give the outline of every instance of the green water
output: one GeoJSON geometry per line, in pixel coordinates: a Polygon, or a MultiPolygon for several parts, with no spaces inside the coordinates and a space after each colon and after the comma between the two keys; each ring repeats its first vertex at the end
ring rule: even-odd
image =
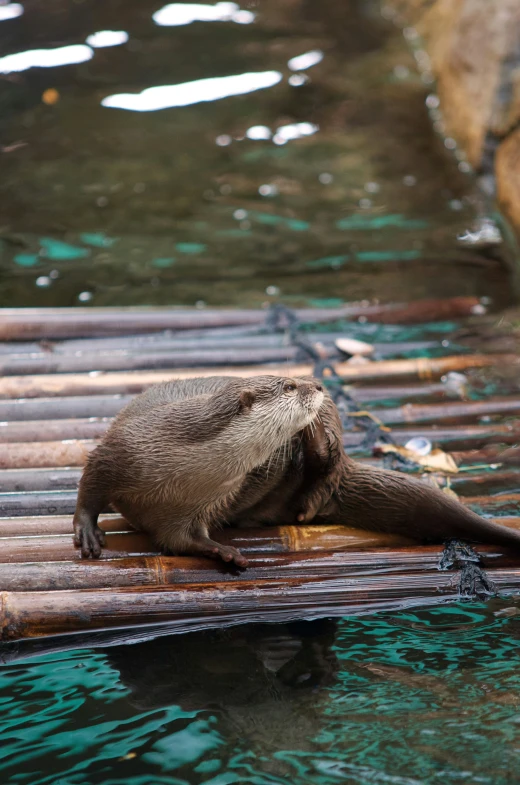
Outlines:
{"type": "Polygon", "coordinates": [[[451,142],[433,130],[426,103],[435,87],[422,81],[400,29],[381,15],[379,3],[369,0],[261,0],[248,0],[242,7],[251,23],[197,21],[187,25],[158,26],[151,16],[162,7],[158,0],[55,0],[50,4],[27,3],[24,16],[0,23],[0,55],[26,52],[41,47],[84,46],[88,35],[104,29],[127,32],[126,44],[93,49],[89,61],[57,67],[36,67],[2,76],[0,109],[0,306],[93,304],[259,304],[277,297],[290,304],[327,304],[369,298],[396,299],[471,294],[509,303],[512,291],[500,248],[474,250],[460,245],[456,236],[472,228],[482,211],[473,176],[459,151],[445,148],[451,142]],[[153,111],[128,110],[101,105],[113,96],[138,95],[152,87],[186,84],[195,101],[198,80],[276,72],[278,83],[243,94],[153,111]],[[319,51],[323,60],[302,70],[290,70],[291,58],[319,51]],[[246,135],[259,126],[275,135],[269,139],[251,139],[246,135]],[[301,127],[307,135],[278,144],[301,127]]]}
{"type": "Polygon", "coordinates": [[[467,604],[446,608],[375,615],[370,618],[234,628],[227,631],[174,636],[131,646],[50,654],[0,667],[0,770],[2,782],[71,785],[182,785],[227,785],[231,783],[317,785],[421,784],[452,783],[506,785],[517,783],[520,764],[520,676],[518,666],[520,631],[520,604],[495,600],[487,605],[467,604]]]}

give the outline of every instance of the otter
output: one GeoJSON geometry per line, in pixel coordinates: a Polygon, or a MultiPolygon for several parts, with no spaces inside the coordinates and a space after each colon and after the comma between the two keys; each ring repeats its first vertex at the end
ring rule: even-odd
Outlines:
{"type": "Polygon", "coordinates": [[[208,533],[221,525],[280,525],[292,522],[339,525],[403,535],[422,542],[439,542],[456,537],[499,545],[520,547],[520,533],[485,519],[430,484],[398,472],[377,469],[357,463],[343,452],[341,420],[336,406],[319,381],[310,377],[293,379],[266,376],[254,378],[212,377],[169,382],[153,387],[134,399],[118,416],[99,447],[89,457],[80,485],[74,521],[75,542],[85,556],[99,557],[104,540],[96,518],[110,502],[134,527],[146,530],[163,551],[180,554],[206,554],[245,567],[248,562],[239,551],[211,540],[208,533]]]}
{"type": "MultiPolygon", "coordinates": [[[[325,397],[322,384],[314,378],[287,379],[271,376],[261,376],[250,379],[227,377],[199,378],[169,382],[152,387],[132,401],[116,418],[99,447],[90,455],[80,483],[74,522],[75,544],[82,549],[82,556],[99,557],[104,537],[97,524],[98,515],[109,503],[136,528],[146,530],[162,550],[173,553],[218,556],[241,567],[247,566],[247,560],[237,549],[217,543],[208,536],[211,531],[266,495],[293,459],[292,441],[297,434],[308,441],[309,465],[323,447],[314,445],[314,423],[325,397]],[[254,476],[259,467],[264,467],[264,472],[254,476]]],[[[330,495],[331,453],[327,443],[323,481],[318,471],[301,496],[301,521],[313,516],[330,495]]],[[[300,490],[299,483],[288,483],[283,495],[300,490]]]]}

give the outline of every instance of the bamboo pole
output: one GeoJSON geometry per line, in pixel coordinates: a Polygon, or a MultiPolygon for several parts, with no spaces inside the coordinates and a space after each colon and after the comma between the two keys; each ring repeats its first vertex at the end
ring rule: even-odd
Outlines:
{"type": "MultiPolygon", "coordinates": [[[[297,363],[303,352],[299,347],[284,343],[278,338],[278,346],[255,346],[234,348],[221,343],[213,348],[201,346],[171,350],[151,346],[138,352],[128,350],[79,352],[72,354],[52,352],[23,355],[16,354],[10,355],[0,354],[0,375],[7,376],[60,373],[79,373],[93,371],[108,371],[112,372],[161,369],[210,367],[217,368],[230,365],[241,366],[260,365],[270,363],[297,363]]],[[[333,344],[329,345],[324,341],[320,341],[319,353],[322,358],[335,363],[345,357],[333,344]]],[[[398,347],[388,343],[381,354],[388,356],[397,356],[403,353],[398,347]]],[[[420,349],[426,351],[428,345],[422,344],[420,349]]]]}
{"type": "MultiPolygon", "coordinates": [[[[94,372],[87,374],[54,374],[34,376],[13,376],[0,379],[0,399],[20,398],[81,396],[93,394],[137,394],[153,384],[166,380],[210,376],[215,374],[215,368],[179,369],[174,371],[94,372]]],[[[430,381],[452,371],[462,371],[473,368],[520,365],[520,359],[515,355],[465,355],[437,358],[418,358],[402,360],[390,360],[357,365],[345,362],[335,364],[336,371],[345,382],[364,381],[362,382],[396,379],[407,380],[421,379],[430,381]]],[[[223,367],[219,369],[219,375],[250,377],[260,373],[281,376],[302,376],[311,374],[314,368],[309,364],[294,365],[289,364],[258,367],[223,367]]]]}
{"type": "MultiPolygon", "coordinates": [[[[138,556],[98,561],[61,561],[58,568],[55,562],[35,562],[23,564],[0,563],[0,585],[3,591],[16,592],[82,589],[100,589],[121,587],[172,586],[191,584],[212,584],[219,582],[282,580],[289,582],[296,578],[331,578],[368,577],[423,572],[437,570],[441,554],[440,546],[407,548],[388,548],[376,551],[323,551],[315,553],[250,554],[247,571],[233,569],[221,562],[195,557],[138,556]]],[[[511,554],[489,546],[478,547],[485,568],[516,568],[519,560],[511,554]]]]}
{"type": "Polygon", "coordinates": [[[41,490],[30,492],[6,492],[0,493],[0,516],[50,515],[61,514],[73,514],[76,506],[77,490],[59,490],[50,491],[41,490]]]}
{"type": "MultiPolygon", "coordinates": [[[[453,602],[458,599],[452,573],[433,570],[415,573],[374,575],[370,576],[347,575],[333,578],[302,578],[254,581],[240,580],[166,587],[148,587],[38,592],[1,592],[0,627],[3,639],[8,640],[89,630],[169,623],[175,631],[207,627],[212,621],[222,625],[254,621],[259,622],[354,615],[431,603],[453,602]]],[[[500,590],[512,591],[520,586],[520,569],[491,569],[488,574],[500,590]]]]}
{"type": "MultiPolygon", "coordinates": [[[[78,466],[71,465],[77,457],[77,444],[72,442],[70,453],[61,451],[60,455],[65,465],[60,467],[52,466],[41,468],[8,468],[0,469],[0,514],[7,514],[3,502],[9,501],[5,495],[13,493],[23,498],[23,493],[55,491],[58,504],[66,505],[58,508],[63,512],[72,512],[75,499],[70,498],[68,504],[59,492],[77,488],[81,474],[82,463],[78,466]]],[[[510,460],[502,460],[504,445],[499,445],[497,451],[492,455],[473,450],[451,453],[457,464],[464,467],[489,463],[494,461],[503,464],[519,465],[518,448],[511,448],[513,455],[510,460]]],[[[32,493],[18,505],[19,510],[34,510],[42,504],[53,506],[52,497],[40,500],[32,493]]],[[[7,460],[26,463],[31,449],[38,450],[34,442],[25,455],[9,455],[9,448],[5,447],[7,460]]],[[[357,443],[350,438],[359,434],[344,434],[343,443],[347,450],[357,443]]],[[[358,458],[360,463],[380,466],[380,460],[369,457],[358,458]]],[[[47,444],[43,441],[40,445],[39,462],[44,463],[47,458],[46,451],[47,444]]],[[[9,428],[0,429],[0,442],[9,443],[9,428]]],[[[47,436],[47,430],[41,429],[35,435],[43,439],[47,436]]],[[[395,443],[402,443],[407,440],[400,435],[397,439],[392,431],[395,443]]],[[[69,435],[63,430],[56,434],[64,439],[69,435]]],[[[50,465],[55,454],[52,448],[48,458],[50,465]]],[[[435,433],[428,433],[433,442],[437,441],[435,433]]],[[[0,445],[0,460],[2,456],[2,450],[0,445]]],[[[80,461],[84,462],[81,452],[80,461]]],[[[357,444],[361,441],[358,437],[357,444]]],[[[61,421],[66,425],[67,421],[61,421]]]]}
{"type": "MultiPolygon", "coordinates": [[[[291,345],[284,331],[273,333],[259,327],[256,332],[240,335],[230,331],[229,336],[222,330],[212,330],[200,331],[193,335],[188,331],[173,333],[169,332],[102,338],[86,338],[53,342],[8,342],[0,343],[0,361],[30,359],[26,356],[31,354],[31,359],[47,359],[58,356],[62,357],[99,354],[107,356],[130,355],[138,355],[151,352],[161,353],[202,351],[228,349],[256,350],[278,349],[291,345]]],[[[404,341],[391,340],[386,342],[373,343],[374,353],[379,356],[422,351],[443,350],[440,340],[404,341]]],[[[306,330],[301,332],[301,336],[312,343],[320,343],[330,349],[334,348],[336,340],[350,336],[348,330],[332,332],[314,332],[306,330]]]]}
{"type": "MultiPolygon", "coordinates": [[[[0,376],[64,373],[78,373],[92,371],[108,371],[113,372],[182,367],[187,368],[197,368],[202,365],[208,368],[233,365],[238,366],[244,365],[289,362],[296,362],[301,352],[296,346],[287,345],[281,347],[250,349],[228,349],[228,348],[165,352],[151,351],[140,353],[91,353],[78,356],[72,355],[48,354],[35,357],[8,357],[0,356],[0,376]]],[[[322,349],[324,357],[333,360],[339,358],[339,352],[334,349],[322,349]]]]}
{"type": "MultiPolygon", "coordinates": [[[[85,464],[88,454],[98,445],[100,441],[85,439],[74,439],[74,440],[31,442],[8,442],[0,443],[0,470],[6,470],[81,467],[85,464]]],[[[346,434],[343,440],[345,447],[360,445],[364,437],[364,433],[355,440],[350,437],[358,434],[346,434]]],[[[513,465],[509,470],[500,472],[494,471],[492,476],[515,478],[517,474],[513,465]]],[[[379,458],[360,458],[358,462],[372,465],[380,465],[379,458]]],[[[473,474],[470,477],[486,482],[490,475],[489,473],[473,474]]],[[[459,453],[459,458],[464,455],[466,464],[474,462],[472,452],[459,453]]],[[[392,437],[397,444],[407,440],[395,435],[396,432],[392,431],[392,437]]],[[[454,482],[466,482],[462,475],[454,478],[454,482]]],[[[427,434],[436,442],[435,433],[427,434]]]]}
{"type": "Polygon", "coordinates": [[[486,509],[499,507],[503,504],[516,504],[520,510],[520,493],[513,492],[506,494],[501,494],[498,496],[487,496],[481,495],[477,496],[465,497],[464,500],[468,505],[477,505],[482,509],[486,509]]]}
{"type": "MultiPolygon", "coordinates": [[[[406,546],[424,547],[413,540],[399,535],[367,531],[340,526],[298,526],[288,525],[267,527],[256,529],[227,528],[215,534],[215,540],[240,549],[245,554],[268,554],[360,550],[376,550],[406,546]]],[[[56,516],[0,519],[0,564],[11,563],[81,561],[81,552],[72,545],[72,516],[56,516]]],[[[107,544],[100,561],[133,556],[153,556],[160,553],[146,535],[132,530],[124,519],[113,514],[100,517],[100,526],[106,533],[107,544]]],[[[520,516],[493,518],[498,524],[520,531],[520,516]]]]}
{"type": "MultiPolygon", "coordinates": [[[[83,465],[88,453],[95,446],[94,439],[99,438],[104,434],[110,423],[109,419],[100,420],[77,420],[37,421],[7,423],[0,430],[0,469],[72,466],[83,465]],[[18,439],[27,439],[27,441],[15,441],[18,439]]],[[[386,425],[416,422],[438,422],[462,417],[473,418],[491,414],[508,414],[520,411],[520,400],[515,398],[470,402],[447,402],[438,404],[416,405],[411,404],[392,409],[372,410],[371,414],[386,425]]],[[[350,446],[347,433],[346,438],[346,447],[350,446]]],[[[399,438],[399,432],[395,431],[396,438],[399,438]]],[[[431,437],[435,439],[435,435],[432,431],[431,437]]]]}
{"type": "MultiPolygon", "coordinates": [[[[133,395],[120,395],[104,395],[74,396],[59,398],[45,398],[11,399],[0,400],[0,422],[36,421],[57,420],[85,420],[89,418],[99,418],[113,417],[133,399],[133,395]]],[[[421,383],[413,385],[385,386],[377,385],[357,388],[353,387],[349,391],[356,400],[365,402],[398,398],[402,399],[443,395],[446,389],[444,383],[421,383]]],[[[0,427],[0,440],[3,434],[0,427]]]]}
{"type": "MultiPolygon", "coordinates": [[[[498,442],[509,444],[518,442],[520,438],[520,421],[503,423],[496,423],[489,425],[475,425],[471,424],[460,426],[456,425],[450,426],[432,426],[402,427],[398,426],[392,428],[392,439],[399,444],[404,444],[414,436],[424,436],[430,439],[433,443],[441,445],[451,450],[455,448],[460,450],[477,446],[484,446],[489,443],[498,442]]],[[[357,446],[355,439],[357,435],[353,433],[345,436],[351,440],[349,446],[357,446]]]]}
{"type": "MultiPolygon", "coordinates": [[[[434,424],[429,427],[405,428],[395,427],[392,431],[392,438],[395,443],[403,445],[410,439],[417,436],[423,436],[430,439],[433,443],[449,447],[468,448],[454,453],[458,462],[469,460],[480,463],[494,462],[493,450],[484,457],[478,454],[471,458],[472,447],[476,445],[484,445],[496,442],[503,444],[517,443],[520,438],[520,423],[511,423],[480,426],[465,426],[441,427],[434,424]]],[[[2,448],[1,444],[14,443],[63,442],[85,441],[90,442],[101,438],[112,420],[94,420],[89,419],[20,422],[16,421],[0,426],[0,455],[8,455],[8,447],[2,448]]],[[[361,431],[343,433],[343,444],[347,450],[355,450],[361,446],[365,439],[365,433],[361,431]]],[[[73,443],[70,454],[70,461],[74,461],[76,453],[73,443]]],[[[35,445],[33,450],[45,451],[48,447],[41,444],[37,449],[35,445]]],[[[65,463],[59,465],[83,465],[68,463],[65,457],[65,463]]],[[[52,462],[39,465],[53,466],[52,462]]],[[[44,457],[40,451],[40,459],[44,457]]],[[[15,468],[14,464],[9,468],[15,468]]],[[[4,469],[10,466],[4,465],[4,469]]]]}
{"type": "Polygon", "coordinates": [[[478,450],[462,451],[451,452],[453,459],[459,464],[466,463],[470,461],[474,463],[495,463],[520,465],[520,447],[516,445],[507,447],[502,444],[492,444],[478,450]]]}
{"type": "MultiPolygon", "coordinates": [[[[197,620],[199,628],[206,628],[211,617],[216,617],[220,626],[253,620],[260,622],[353,614],[361,608],[366,612],[388,607],[388,601],[399,599],[407,591],[410,596],[410,575],[395,577],[383,584],[373,580],[361,590],[351,579],[347,582],[342,579],[277,581],[251,582],[241,581],[216,583],[212,585],[184,585],[180,588],[122,588],[110,590],[78,590],[47,592],[1,592],[0,597],[0,629],[3,641],[88,630],[129,627],[169,622],[173,631],[183,631],[188,624],[192,630],[197,620]]],[[[452,587],[449,574],[428,575],[419,587],[414,587],[414,596],[420,602],[435,595],[437,601],[456,600],[457,594],[452,587]]]]}
{"type": "MultiPolygon", "coordinates": [[[[255,553],[272,554],[286,552],[326,551],[355,549],[360,550],[376,547],[397,546],[414,544],[413,540],[401,536],[364,531],[352,528],[331,526],[292,526],[266,527],[259,529],[247,529],[227,528],[214,534],[217,541],[237,547],[244,553],[255,553]]],[[[60,535],[53,530],[63,521],[63,516],[54,517],[44,516],[41,520],[46,523],[45,534],[29,536],[25,532],[30,529],[30,522],[39,521],[36,517],[23,524],[24,519],[0,519],[0,533],[1,537],[0,563],[21,563],[33,561],[81,561],[81,552],[74,547],[72,540],[72,518],[68,516],[68,532],[60,535]],[[16,531],[15,535],[5,536],[6,531],[16,531]],[[48,531],[51,523],[52,531],[48,531]]],[[[131,530],[125,520],[112,515],[100,519],[100,527],[107,532],[106,546],[100,561],[118,557],[158,555],[159,551],[145,534],[131,530]]]]}
{"type": "Polygon", "coordinates": [[[474,418],[492,414],[514,414],[520,412],[520,398],[506,398],[490,399],[479,401],[460,401],[429,404],[407,404],[401,407],[390,409],[371,410],[372,414],[385,424],[390,425],[405,423],[409,424],[414,423],[436,422],[440,420],[470,418],[474,418]]]}
{"type": "MultiPolygon", "coordinates": [[[[132,400],[133,396],[106,396],[109,404],[104,408],[105,396],[78,397],[65,398],[31,399],[15,401],[0,401],[0,442],[52,441],[101,438],[110,422],[106,417],[111,406],[114,413],[132,400]],[[92,401],[92,407],[86,409],[84,418],[66,418],[70,414],[82,414],[82,404],[75,408],[74,401],[85,402],[92,401]],[[101,399],[100,418],[92,419],[98,407],[97,398],[101,399]],[[38,421],[40,415],[50,417],[38,421]],[[65,419],[50,420],[61,416],[65,419]],[[44,404],[39,410],[40,403],[44,404]]],[[[516,421],[489,425],[440,426],[433,424],[428,426],[406,427],[397,426],[392,429],[392,437],[397,444],[404,444],[414,436],[425,436],[435,443],[460,450],[467,448],[480,447],[497,442],[504,444],[516,444],[520,439],[520,423],[516,421]]],[[[366,434],[360,431],[343,433],[343,442],[346,449],[355,449],[363,443],[366,434]]],[[[493,455],[494,446],[488,456],[490,460],[493,455]]],[[[364,392],[365,388],[360,388],[359,392],[364,392]]]]}
{"type": "Polygon", "coordinates": [[[476,472],[465,472],[447,477],[440,475],[435,475],[440,486],[444,487],[449,484],[457,493],[466,496],[480,495],[484,489],[489,494],[499,493],[509,488],[507,486],[520,487],[520,469],[508,468],[476,472]]]}
{"type": "MultiPolygon", "coordinates": [[[[0,422],[13,422],[23,421],[25,425],[29,421],[70,420],[85,420],[89,418],[100,418],[113,417],[133,399],[134,395],[99,395],[75,396],[64,398],[45,398],[11,399],[0,400],[0,422]]],[[[0,438],[2,438],[1,427],[0,429],[0,438]]]]}
{"type": "Polygon", "coordinates": [[[64,441],[59,441],[20,443],[12,443],[0,445],[0,469],[62,467],[84,466],[88,453],[97,446],[97,442],[93,440],[75,440],[70,442],[64,441]]]}
{"type": "MultiPolygon", "coordinates": [[[[520,493],[502,493],[497,496],[487,496],[483,495],[475,496],[468,496],[461,499],[464,503],[479,514],[498,516],[506,516],[510,519],[516,517],[520,512],[520,493]]],[[[500,517],[495,519],[500,522],[502,518],[500,517]]]]}
{"type": "MultiPolygon", "coordinates": [[[[112,422],[111,418],[86,418],[82,419],[28,421],[24,422],[20,421],[8,422],[0,428],[0,466],[3,449],[9,451],[9,448],[1,446],[8,443],[49,442],[88,440],[100,440],[112,422]]],[[[39,449],[44,450],[47,448],[42,444],[39,449]]]]}
{"type": "MultiPolygon", "coordinates": [[[[267,310],[186,309],[167,307],[77,308],[39,308],[0,309],[0,340],[60,339],[88,336],[119,335],[131,332],[153,332],[168,329],[194,329],[241,325],[256,325],[265,322],[267,310]]],[[[369,320],[387,323],[422,322],[454,318],[485,310],[478,299],[473,297],[456,297],[443,300],[425,300],[407,304],[374,305],[352,304],[330,309],[297,309],[295,313],[301,322],[319,323],[363,317],[369,320]]]]}
{"type": "MultiPolygon", "coordinates": [[[[49,535],[67,535],[72,537],[72,515],[48,515],[46,516],[0,517],[0,538],[19,537],[37,537],[49,535]]],[[[133,531],[125,519],[115,513],[100,515],[99,524],[103,531],[111,533],[119,532],[126,533],[133,531]]]]}
{"type": "MultiPolygon", "coordinates": [[[[8,469],[0,472],[0,508],[2,512],[0,519],[0,537],[5,535],[6,517],[14,515],[8,509],[9,501],[14,497],[20,499],[17,516],[12,522],[11,536],[21,532],[22,526],[24,532],[31,535],[32,531],[25,531],[25,525],[33,521],[54,520],[51,516],[58,515],[57,520],[63,521],[64,529],[49,530],[49,533],[57,534],[70,531],[70,516],[74,512],[77,488],[83,470],[69,467],[59,469],[8,469]],[[58,512],[35,512],[46,502],[49,507],[56,507],[55,500],[61,501],[63,506],[60,518],[58,512]],[[48,516],[43,518],[26,517],[30,511],[31,515],[48,516]],[[48,492],[41,495],[34,493],[36,491],[48,492]],[[64,495],[64,491],[68,491],[69,495],[64,495]],[[30,502],[34,497],[35,503],[30,502]],[[16,519],[21,522],[15,524],[16,519]]],[[[520,510],[520,494],[511,493],[498,496],[471,496],[462,498],[465,503],[481,512],[499,511],[503,509],[510,510],[509,515],[513,515],[520,510]]],[[[463,475],[459,478],[465,483],[471,481],[471,475],[463,475]]],[[[8,529],[11,524],[7,521],[8,529]]]]}
{"type": "Polygon", "coordinates": [[[0,470],[0,494],[12,492],[59,491],[77,489],[82,472],[81,468],[64,467],[60,468],[28,469],[16,469],[0,470]]]}

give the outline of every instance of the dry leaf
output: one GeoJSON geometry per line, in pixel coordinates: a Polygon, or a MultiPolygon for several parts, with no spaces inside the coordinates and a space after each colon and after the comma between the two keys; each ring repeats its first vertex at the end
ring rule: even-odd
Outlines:
{"type": "Polygon", "coordinates": [[[394,445],[382,444],[377,446],[377,452],[382,453],[392,453],[397,454],[408,460],[420,465],[425,471],[440,471],[446,473],[458,473],[459,469],[451,455],[439,449],[434,449],[426,455],[421,455],[405,447],[394,445]]]}

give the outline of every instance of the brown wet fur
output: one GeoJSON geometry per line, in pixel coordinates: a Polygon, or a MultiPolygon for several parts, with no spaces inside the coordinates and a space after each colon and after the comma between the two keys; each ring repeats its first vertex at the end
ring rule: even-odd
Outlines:
{"type": "MultiPolygon", "coordinates": [[[[249,378],[215,377],[175,381],[155,386],[136,398],[118,415],[101,444],[89,457],[80,485],[74,521],[75,544],[81,548],[83,557],[98,557],[104,544],[102,532],[97,525],[98,514],[110,503],[136,528],[146,530],[165,553],[208,555],[244,567],[248,562],[239,551],[212,540],[210,533],[240,513],[244,515],[274,489],[279,515],[287,507],[291,498],[301,492],[301,445],[307,440],[313,445],[316,433],[314,424],[324,397],[322,384],[314,378],[286,379],[270,376],[249,378]],[[285,483],[282,491],[278,486],[293,465],[294,481],[285,483]]],[[[328,476],[310,484],[308,497],[304,496],[305,509],[319,509],[330,499],[332,490],[328,476]]],[[[326,448],[327,467],[332,466],[331,449],[326,448]]]]}
{"type": "MultiPolygon", "coordinates": [[[[230,482],[225,465],[227,454],[249,456],[254,440],[248,415],[259,400],[272,407],[269,429],[279,430],[284,419],[273,416],[280,413],[280,390],[287,381],[273,376],[242,379],[234,377],[213,377],[165,383],[148,389],[120,413],[101,445],[91,455],[81,481],[74,523],[75,541],[84,556],[99,557],[104,542],[96,517],[110,502],[135,527],[147,530],[161,550],[171,553],[201,553],[246,567],[247,561],[237,550],[212,541],[209,533],[224,524],[252,526],[304,522],[344,525],[362,529],[400,534],[424,542],[439,542],[456,537],[499,545],[520,547],[520,533],[483,518],[427,482],[396,472],[379,470],[356,463],[343,452],[342,429],[338,411],[326,392],[316,417],[269,453],[269,457],[246,471],[235,471],[230,482]],[[235,428],[244,426],[239,443],[229,444],[235,428]],[[223,477],[230,483],[223,494],[223,477]],[[179,473],[179,483],[168,481],[179,473]]],[[[296,380],[299,395],[310,395],[321,386],[317,380],[307,377],[296,380]]]]}
{"type": "Polygon", "coordinates": [[[314,523],[332,523],[368,530],[400,534],[425,543],[438,543],[454,537],[471,541],[520,548],[520,532],[495,523],[478,515],[453,497],[446,494],[426,481],[414,478],[398,472],[381,470],[361,465],[344,456],[340,471],[341,477],[339,485],[330,502],[315,519],[314,523]]]}

